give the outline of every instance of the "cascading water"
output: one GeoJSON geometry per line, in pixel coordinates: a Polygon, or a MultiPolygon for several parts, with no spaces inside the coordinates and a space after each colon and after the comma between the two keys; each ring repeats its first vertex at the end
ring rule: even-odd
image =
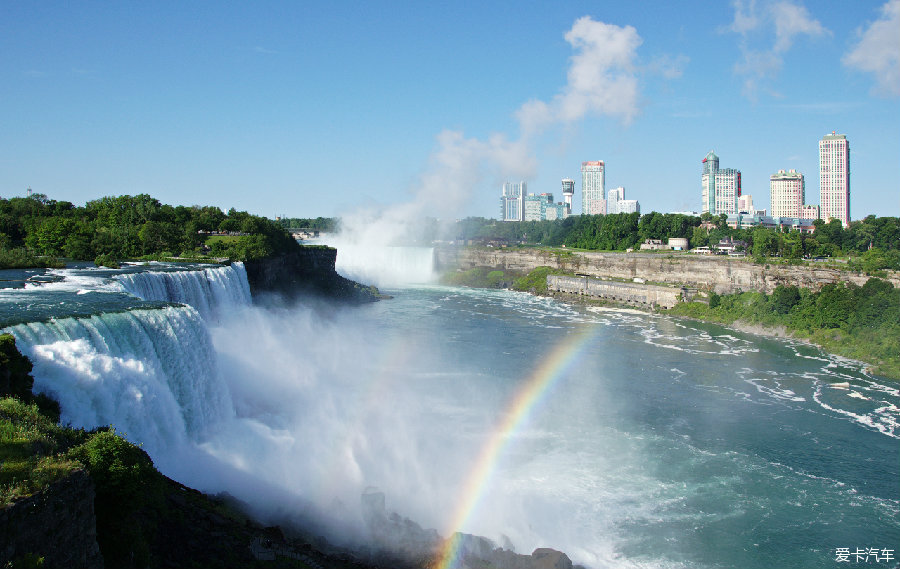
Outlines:
{"type": "Polygon", "coordinates": [[[434,249],[430,247],[370,245],[337,240],[328,244],[337,247],[336,270],[342,275],[358,282],[369,283],[381,287],[396,287],[405,285],[430,283],[435,280],[434,259],[434,249]]]}
{"type": "Polygon", "coordinates": [[[151,455],[163,454],[170,447],[201,438],[208,428],[231,415],[230,397],[220,378],[209,333],[197,311],[188,306],[96,314],[87,318],[67,318],[16,325],[5,330],[15,336],[20,350],[33,361],[36,392],[47,392],[62,403],[62,422],[89,428],[114,424],[123,430],[132,441],[144,444],[151,455]]]}
{"type": "Polygon", "coordinates": [[[252,300],[243,263],[235,262],[229,266],[215,267],[197,271],[151,271],[121,274],[114,277],[127,292],[144,300],[150,300],[183,303],[192,306],[200,312],[204,319],[216,322],[220,310],[230,310],[237,306],[248,306],[252,300]]]}
{"type": "Polygon", "coordinates": [[[223,315],[251,305],[251,296],[243,263],[227,266],[196,268],[176,265],[126,266],[120,271],[90,268],[53,271],[53,281],[24,290],[5,290],[0,297],[0,307],[11,314],[6,331],[15,335],[19,349],[34,362],[35,391],[48,392],[61,403],[63,422],[87,428],[113,424],[131,440],[143,444],[155,459],[167,456],[172,450],[205,439],[211,427],[234,415],[228,388],[221,378],[209,330],[223,315]],[[162,305],[179,302],[182,306],[162,305]]]}

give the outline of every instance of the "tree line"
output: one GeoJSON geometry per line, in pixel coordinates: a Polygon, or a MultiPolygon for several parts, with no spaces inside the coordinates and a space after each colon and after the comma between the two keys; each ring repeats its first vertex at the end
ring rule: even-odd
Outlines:
{"type": "Polygon", "coordinates": [[[703,247],[715,248],[721,240],[729,237],[746,243],[746,252],[761,262],[770,257],[780,257],[790,260],[855,256],[864,270],[900,269],[900,218],[870,216],[852,223],[845,229],[839,221],[814,221],[814,233],[803,233],[798,230],[783,231],[758,227],[745,229],[728,228],[726,215],[714,216],[707,214],[697,216],[652,212],[642,216],[635,213],[624,214],[572,216],[562,220],[544,221],[507,222],[475,217],[466,218],[455,223],[455,239],[481,241],[502,240],[512,244],[538,245],[596,250],[621,251],[638,247],[648,239],[687,238],[690,248],[703,247]]]}
{"type": "Polygon", "coordinates": [[[280,226],[286,229],[302,229],[313,230],[328,233],[336,233],[339,229],[339,218],[324,217],[320,217],[312,218],[281,217],[276,221],[280,226]]]}
{"type": "Polygon", "coordinates": [[[166,205],[146,194],[103,197],[78,206],[66,201],[50,200],[43,194],[34,194],[28,197],[0,198],[0,268],[56,265],[59,258],[94,261],[107,266],[124,259],[150,259],[166,257],[198,258],[206,254],[240,260],[263,257],[295,248],[297,244],[281,226],[266,218],[231,209],[227,213],[214,206],[176,206],[166,205]],[[210,233],[223,233],[222,238],[211,238],[210,233]]]}

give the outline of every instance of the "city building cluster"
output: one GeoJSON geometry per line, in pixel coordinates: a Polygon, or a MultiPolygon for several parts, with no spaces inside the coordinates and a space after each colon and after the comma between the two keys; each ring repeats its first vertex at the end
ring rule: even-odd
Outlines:
{"type": "MultiPolygon", "coordinates": [[[[572,201],[575,191],[575,181],[569,177],[561,180],[563,201],[554,203],[553,193],[528,194],[525,180],[517,183],[505,182],[501,190],[501,221],[534,221],[563,219],[573,214],[572,201]]],[[[637,200],[625,200],[625,187],[619,187],[612,189],[607,193],[605,189],[605,161],[589,161],[582,163],[582,213],[587,215],[626,213],[640,213],[640,206],[637,200]]]]}
{"type": "Polygon", "coordinates": [[[788,227],[808,231],[813,230],[813,221],[820,219],[826,221],[839,220],[845,228],[850,224],[850,185],[849,142],[845,135],[833,132],[819,140],[819,205],[806,204],[804,175],[794,169],[778,171],[770,176],[770,216],[763,210],[754,210],[751,195],[742,195],[740,170],[719,168],[719,157],[710,151],[702,161],[701,190],[702,212],[716,215],[725,214],[729,216],[729,225],[740,227],[759,225],[775,227],[788,227]]]}
{"type": "MultiPolygon", "coordinates": [[[[770,211],[754,208],[752,195],[742,194],[741,171],[734,168],[720,168],[718,155],[711,151],[702,159],[701,190],[701,213],[728,216],[728,224],[733,227],[761,226],[812,231],[815,219],[838,220],[846,227],[850,224],[850,182],[849,141],[845,135],[832,132],[819,140],[819,205],[806,204],[804,175],[794,169],[780,170],[770,176],[770,211]]],[[[528,194],[526,181],[504,183],[501,192],[501,221],[533,221],[563,219],[573,214],[572,201],[575,191],[575,180],[565,177],[562,181],[563,202],[554,202],[553,193],[528,194]]],[[[582,161],[582,215],[640,213],[639,201],[625,199],[625,187],[619,187],[605,191],[605,161],[582,161]]]]}
{"type": "Polygon", "coordinates": [[[508,182],[504,183],[501,192],[501,221],[534,221],[564,219],[572,213],[572,197],[574,193],[574,180],[564,179],[562,185],[564,202],[554,202],[553,193],[528,194],[526,181],[516,183],[508,182]]]}

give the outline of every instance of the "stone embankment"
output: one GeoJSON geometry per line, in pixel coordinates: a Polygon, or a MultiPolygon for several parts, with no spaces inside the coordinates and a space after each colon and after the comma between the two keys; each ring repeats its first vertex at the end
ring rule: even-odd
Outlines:
{"type": "MultiPolygon", "coordinates": [[[[725,294],[753,290],[769,294],[780,285],[817,289],[828,283],[847,282],[862,285],[870,278],[863,274],[824,267],[756,264],[747,259],[716,256],[702,256],[683,253],[647,253],[579,252],[565,250],[505,248],[443,247],[435,250],[435,264],[442,271],[458,269],[466,270],[477,267],[525,273],[539,266],[545,266],[587,277],[631,281],[637,278],[651,283],[691,288],[725,294]]],[[[895,287],[900,287],[900,274],[893,272],[888,279],[895,287]]]]}
{"type": "Polygon", "coordinates": [[[619,303],[668,309],[673,307],[683,298],[694,292],[680,287],[673,287],[611,281],[588,277],[548,275],[547,280],[548,290],[561,293],[574,294],[599,298],[619,303]]]}

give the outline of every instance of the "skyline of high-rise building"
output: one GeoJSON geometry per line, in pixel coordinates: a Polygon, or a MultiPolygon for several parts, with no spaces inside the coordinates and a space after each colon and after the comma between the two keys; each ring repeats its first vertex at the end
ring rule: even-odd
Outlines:
{"type": "Polygon", "coordinates": [[[566,207],[568,215],[571,215],[573,211],[573,198],[575,191],[575,181],[570,178],[563,178],[561,183],[564,203],[566,207]]]}
{"type": "Polygon", "coordinates": [[[711,150],[702,161],[703,167],[701,178],[701,199],[702,203],[701,212],[716,215],[723,214],[738,214],[738,199],[741,195],[741,171],[732,168],[720,169],[718,156],[711,150]]]}
{"type": "Polygon", "coordinates": [[[606,214],[605,183],[605,164],[603,160],[597,161],[588,161],[582,162],[581,173],[582,171],[582,214],[591,215],[606,214]]]}
{"type": "Polygon", "coordinates": [[[805,201],[805,183],[803,174],[793,169],[786,171],[782,169],[770,176],[770,205],[772,217],[801,218],[805,201]]]}
{"type": "MultiPolygon", "coordinates": [[[[794,169],[780,169],[769,177],[770,210],[754,208],[751,195],[743,195],[741,170],[733,168],[721,168],[719,158],[714,151],[709,151],[702,161],[701,190],[701,211],[692,214],[704,213],[766,217],[809,220],[820,219],[827,221],[837,218],[846,228],[850,222],[850,185],[849,142],[846,135],[833,132],[819,140],[820,176],[820,205],[806,204],[805,175],[794,169]]],[[[589,215],[640,212],[640,207],[636,200],[624,200],[624,187],[613,188],[607,193],[605,189],[605,160],[582,161],[582,196],[581,213],[589,215]]],[[[526,216],[525,210],[527,195],[526,182],[504,183],[502,194],[502,220],[536,219],[537,209],[526,216]]],[[[564,200],[557,205],[545,196],[541,201],[557,206],[561,217],[571,215],[574,209],[575,180],[566,177],[560,181],[564,200]]],[[[541,218],[552,217],[552,213],[543,212],[541,218]]]]}
{"type": "Polygon", "coordinates": [[[527,189],[527,185],[525,181],[521,181],[517,183],[511,182],[505,182],[502,187],[501,192],[501,220],[506,221],[520,221],[524,220],[525,197],[527,189]]]}
{"type": "Polygon", "coordinates": [[[826,135],[819,141],[820,217],[827,222],[833,219],[839,219],[844,227],[849,226],[850,218],[850,157],[849,142],[845,134],[837,134],[833,130],[830,135],[826,135]]]}
{"type": "Polygon", "coordinates": [[[553,193],[543,193],[538,195],[534,194],[527,194],[524,199],[524,212],[523,221],[540,221],[546,219],[546,209],[553,204],[553,193]]]}
{"type": "Polygon", "coordinates": [[[614,214],[619,213],[618,206],[617,208],[618,202],[625,199],[625,192],[624,187],[619,187],[611,189],[607,192],[606,209],[608,214],[614,214]]]}

